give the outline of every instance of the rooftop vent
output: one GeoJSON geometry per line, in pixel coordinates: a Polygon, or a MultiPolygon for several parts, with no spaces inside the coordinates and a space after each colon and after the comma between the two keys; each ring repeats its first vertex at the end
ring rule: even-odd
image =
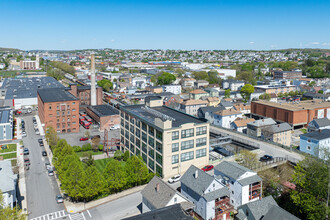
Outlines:
{"type": "Polygon", "coordinates": [[[157,193],[158,191],[159,193],[160,184],[158,182],[156,185],[156,189],[155,187],[157,193]]]}
{"type": "Polygon", "coordinates": [[[196,170],[195,173],[194,177],[195,177],[196,180],[198,177],[198,170],[196,170]]]}

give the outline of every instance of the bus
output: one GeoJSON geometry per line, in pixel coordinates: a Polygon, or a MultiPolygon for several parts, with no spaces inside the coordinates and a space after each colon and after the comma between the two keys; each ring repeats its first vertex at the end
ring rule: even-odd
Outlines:
{"type": "Polygon", "coordinates": [[[79,116],[79,121],[82,122],[80,121],[85,121],[85,118],[83,116],[79,116]]]}
{"type": "Polygon", "coordinates": [[[81,121],[80,123],[85,129],[89,129],[90,127],[90,123],[86,121],[81,121]]]}
{"type": "Polygon", "coordinates": [[[92,122],[92,120],[89,116],[85,116],[85,120],[89,122],[92,122]]]}

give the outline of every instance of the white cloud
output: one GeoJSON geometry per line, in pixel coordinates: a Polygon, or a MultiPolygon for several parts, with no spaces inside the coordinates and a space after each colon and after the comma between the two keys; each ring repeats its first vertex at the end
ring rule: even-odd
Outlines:
{"type": "Polygon", "coordinates": [[[321,45],[325,46],[330,45],[330,43],[324,43],[321,45]]]}
{"type": "Polygon", "coordinates": [[[313,42],[310,44],[315,45],[319,45],[321,43],[319,42],[313,42]]]}
{"type": "Polygon", "coordinates": [[[113,40],[112,38],[111,42],[115,42],[114,38],[113,40]]]}
{"type": "Polygon", "coordinates": [[[252,41],[248,43],[252,45],[256,43],[252,41]]]}

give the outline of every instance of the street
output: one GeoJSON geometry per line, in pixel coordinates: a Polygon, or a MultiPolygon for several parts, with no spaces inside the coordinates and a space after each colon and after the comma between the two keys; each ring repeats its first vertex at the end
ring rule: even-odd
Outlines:
{"type": "Polygon", "coordinates": [[[23,120],[24,118],[27,137],[22,139],[25,147],[29,149],[30,152],[29,157],[31,162],[30,169],[26,171],[26,181],[27,203],[28,211],[29,215],[28,217],[29,219],[40,216],[57,211],[64,210],[64,204],[57,204],[55,200],[55,196],[60,193],[57,185],[54,176],[49,176],[45,167],[45,163],[46,157],[43,157],[41,153],[45,148],[39,146],[38,139],[42,137],[35,134],[34,127],[33,129],[32,115],[29,116],[22,116],[23,120]]]}

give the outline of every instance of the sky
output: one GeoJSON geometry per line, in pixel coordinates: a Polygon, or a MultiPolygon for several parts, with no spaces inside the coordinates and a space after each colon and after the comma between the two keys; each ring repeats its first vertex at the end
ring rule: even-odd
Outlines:
{"type": "Polygon", "coordinates": [[[0,47],[15,48],[26,50],[36,49],[49,50],[94,49],[103,48],[126,49],[155,49],[220,50],[233,49],[264,50],[294,48],[317,48],[330,49],[330,0],[262,0],[163,0],[119,0],[115,1],[107,0],[0,0],[0,47]]]}

